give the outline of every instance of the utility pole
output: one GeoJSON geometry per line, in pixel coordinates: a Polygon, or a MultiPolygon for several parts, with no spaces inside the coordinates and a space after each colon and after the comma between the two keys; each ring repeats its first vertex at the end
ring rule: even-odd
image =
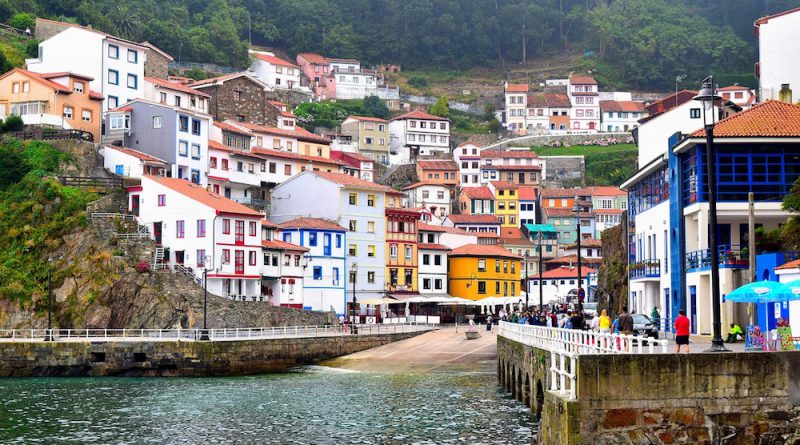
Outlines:
{"type": "Polygon", "coordinates": [[[352,274],[353,278],[352,282],[353,302],[352,316],[353,326],[351,330],[352,334],[357,334],[357,327],[356,318],[357,314],[356,311],[357,299],[356,292],[357,270],[357,263],[352,263],[352,274]]]}
{"type": "Polygon", "coordinates": [[[543,238],[541,228],[538,233],[539,247],[538,269],[539,275],[539,302],[540,310],[543,310],[543,285],[542,281],[543,259],[543,251],[542,242],[543,238]]]}
{"type": "MultiPolygon", "coordinates": [[[[749,192],[748,195],[749,210],[748,215],[748,243],[749,263],[751,282],[755,282],[757,279],[756,266],[756,252],[755,229],[755,219],[754,196],[754,192],[749,192]]],[[[750,302],[747,307],[749,318],[749,324],[754,325],[754,305],[750,302]]]]}
{"type": "Polygon", "coordinates": [[[525,262],[525,297],[525,304],[527,309],[529,306],[529,292],[530,288],[529,283],[529,272],[528,268],[529,256],[527,255],[526,254],[524,258],[525,262]]]}

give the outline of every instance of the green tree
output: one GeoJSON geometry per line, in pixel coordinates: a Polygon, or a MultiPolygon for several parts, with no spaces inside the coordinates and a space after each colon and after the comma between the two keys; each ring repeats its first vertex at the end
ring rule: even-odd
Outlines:
{"type": "Polygon", "coordinates": [[[1,49],[0,52],[0,74],[2,74],[13,69],[13,68],[12,64],[8,61],[3,51],[1,49]]]}
{"type": "Polygon", "coordinates": [[[445,96],[441,96],[438,100],[430,109],[430,113],[433,115],[443,117],[449,117],[450,113],[449,104],[448,98],[445,96]]]}
{"type": "Polygon", "coordinates": [[[24,124],[22,119],[20,116],[12,115],[6,118],[3,124],[3,132],[11,132],[22,131],[24,124]]]}
{"type": "Polygon", "coordinates": [[[364,113],[370,116],[384,119],[388,118],[390,113],[388,108],[384,101],[376,96],[372,95],[367,97],[363,101],[363,107],[364,113]]]}
{"type": "Polygon", "coordinates": [[[22,154],[22,147],[12,144],[4,144],[0,146],[0,190],[4,190],[12,184],[18,183],[30,169],[28,164],[22,154]]]}
{"type": "Polygon", "coordinates": [[[9,22],[10,26],[19,29],[23,30],[30,29],[32,30],[35,26],[35,18],[33,15],[26,13],[18,13],[13,16],[9,22]]]}

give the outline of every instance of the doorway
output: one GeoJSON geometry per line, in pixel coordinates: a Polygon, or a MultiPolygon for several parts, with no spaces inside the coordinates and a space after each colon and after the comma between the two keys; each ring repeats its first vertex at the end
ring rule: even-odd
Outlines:
{"type": "Polygon", "coordinates": [[[135,216],[139,216],[140,208],[140,196],[138,195],[133,195],[131,199],[131,211],[135,216]]]}
{"type": "Polygon", "coordinates": [[[162,244],[162,222],[154,222],[153,225],[153,231],[155,240],[155,244],[159,246],[162,244]]]}
{"type": "Polygon", "coordinates": [[[690,306],[691,330],[692,334],[697,334],[697,324],[696,320],[697,320],[696,316],[697,310],[697,290],[696,286],[689,286],[690,306]]]}

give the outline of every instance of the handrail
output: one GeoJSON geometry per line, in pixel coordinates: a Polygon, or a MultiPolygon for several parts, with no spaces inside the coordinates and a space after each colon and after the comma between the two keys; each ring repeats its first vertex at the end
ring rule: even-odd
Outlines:
{"type": "MultiPolygon", "coordinates": [[[[395,324],[364,324],[344,326],[338,324],[332,325],[288,326],[245,328],[228,328],[208,329],[207,334],[210,341],[238,341],[264,339],[326,337],[356,335],[372,335],[419,332],[433,329],[433,327],[424,323],[395,324]]],[[[52,329],[49,333],[54,341],[191,341],[200,340],[205,334],[203,329],[52,329]]],[[[41,341],[48,337],[48,329],[15,329],[13,330],[0,330],[0,342],[15,341],[41,341]]]]}
{"type": "Polygon", "coordinates": [[[129,214],[118,213],[100,212],[94,212],[90,214],[91,219],[115,219],[132,220],[136,220],[136,216],[129,214]]]}
{"type": "Polygon", "coordinates": [[[661,352],[666,354],[668,341],[664,339],[655,339],[622,334],[603,333],[588,331],[516,324],[500,321],[498,335],[523,344],[551,351],[569,352],[580,355],[589,354],[607,354],[630,353],[637,354],[661,352]],[[660,346],[661,351],[656,351],[656,346],[660,346]]]}

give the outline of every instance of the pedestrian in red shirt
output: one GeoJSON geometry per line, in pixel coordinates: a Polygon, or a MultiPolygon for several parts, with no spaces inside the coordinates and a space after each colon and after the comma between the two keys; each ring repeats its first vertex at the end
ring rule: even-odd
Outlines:
{"type": "Polygon", "coordinates": [[[674,323],[674,327],[676,331],[676,353],[680,353],[682,344],[686,346],[685,351],[687,354],[689,350],[690,320],[685,316],[685,310],[679,310],[679,314],[674,323]]]}

